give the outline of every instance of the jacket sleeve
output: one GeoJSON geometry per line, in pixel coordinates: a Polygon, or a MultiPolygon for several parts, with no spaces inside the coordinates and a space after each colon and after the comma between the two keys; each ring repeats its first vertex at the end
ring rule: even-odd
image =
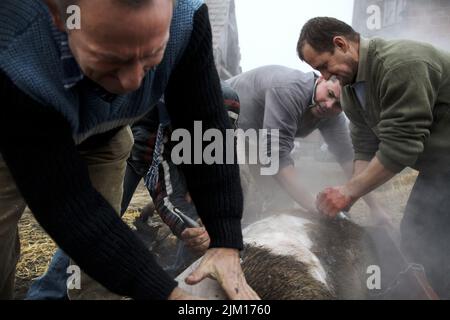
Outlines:
{"type": "Polygon", "coordinates": [[[380,121],[378,125],[380,144],[377,157],[384,166],[393,172],[399,172],[408,166],[413,166],[417,161],[419,156],[424,150],[425,141],[429,138],[433,119],[433,109],[436,102],[437,94],[441,76],[440,72],[423,62],[406,63],[388,71],[380,83],[381,101],[381,112],[380,121]]]}
{"type": "Polygon", "coordinates": [[[278,138],[279,146],[279,169],[295,165],[294,161],[291,156],[291,153],[294,148],[294,143],[297,132],[301,114],[297,111],[302,109],[301,103],[303,102],[302,99],[298,99],[299,94],[288,88],[271,88],[265,92],[265,107],[263,129],[269,130],[268,135],[262,143],[269,145],[268,151],[272,154],[275,152],[273,145],[267,143],[266,139],[278,138]],[[274,134],[273,130],[278,130],[278,134],[274,134]]]}
{"type": "MultiPolygon", "coordinates": [[[[190,41],[181,60],[171,75],[165,95],[166,104],[174,131],[181,128],[189,131],[191,138],[195,138],[194,131],[194,121],[201,121],[203,131],[214,128],[219,130],[224,138],[227,130],[232,128],[223,104],[223,100],[218,73],[215,67],[212,46],[212,36],[207,7],[203,4],[195,14],[193,30],[190,41]]],[[[227,159],[228,148],[235,152],[230,157],[234,159],[233,164],[223,164],[217,163],[210,165],[204,164],[182,164],[181,168],[185,176],[188,188],[199,215],[210,235],[211,241],[211,247],[221,247],[243,249],[241,226],[243,199],[238,167],[235,150],[235,142],[231,141],[232,145],[230,149],[224,142],[222,151],[223,159],[227,159]]],[[[203,152],[207,144],[203,143],[200,150],[194,149],[196,141],[192,141],[191,155],[200,156],[199,151],[203,152]]]]}
{"type": "Polygon", "coordinates": [[[137,299],[167,299],[177,284],[157,264],[148,250],[119,217],[117,213],[91,184],[86,164],[79,154],[73,140],[69,124],[62,116],[51,109],[40,104],[17,88],[9,78],[0,72],[0,99],[2,103],[0,110],[0,152],[12,175],[20,192],[39,223],[63,250],[76,261],[85,272],[113,292],[137,299]]]}

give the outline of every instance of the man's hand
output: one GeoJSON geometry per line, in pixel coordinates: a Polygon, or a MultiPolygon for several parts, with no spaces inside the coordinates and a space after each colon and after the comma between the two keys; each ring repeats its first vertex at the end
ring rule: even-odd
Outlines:
{"type": "Polygon", "coordinates": [[[198,268],[191,273],[186,279],[185,282],[190,285],[195,285],[207,277],[209,277],[217,280],[229,298],[233,300],[259,300],[258,296],[254,291],[247,283],[241,267],[239,253],[239,251],[235,249],[219,248],[208,249],[198,268]]]}
{"type": "MultiPolygon", "coordinates": [[[[370,163],[363,161],[355,161],[354,174],[351,180],[347,182],[344,186],[332,188],[328,188],[318,195],[316,205],[320,212],[330,217],[334,217],[341,211],[346,211],[360,198],[365,196],[369,193],[385,183],[395,176],[395,173],[390,171],[384,167],[377,157],[374,157],[370,163]]],[[[377,206],[376,202],[371,197],[365,198],[372,210],[377,206]]],[[[349,167],[348,165],[343,167],[349,174],[349,167]]],[[[381,210],[377,210],[379,214],[381,210]]]]}
{"type": "Polygon", "coordinates": [[[334,188],[328,188],[321,192],[317,197],[316,205],[319,212],[331,218],[335,218],[341,211],[348,211],[352,204],[354,203],[356,199],[352,199],[345,187],[336,187],[334,188]]]}
{"type": "Polygon", "coordinates": [[[209,247],[210,243],[210,238],[208,232],[203,228],[186,228],[181,235],[182,240],[184,241],[186,245],[192,252],[201,256],[205,254],[209,247]]]}
{"type": "Polygon", "coordinates": [[[205,300],[205,299],[195,296],[189,294],[180,288],[179,289],[178,287],[174,289],[168,298],[168,300],[205,300]]]}

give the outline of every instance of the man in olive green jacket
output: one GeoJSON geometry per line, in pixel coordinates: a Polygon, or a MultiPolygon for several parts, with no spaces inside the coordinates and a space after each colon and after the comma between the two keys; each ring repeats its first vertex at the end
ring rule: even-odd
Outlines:
{"type": "Polygon", "coordinates": [[[345,87],[342,96],[342,105],[351,122],[351,133],[355,151],[354,177],[343,186],[327,189],[318,196],[317,205],[319,210],[330,217],[352,205],[357,199],[385,183],[406,167],[413,167],[420,172],[409,200],[401,226],[403,248],[413,261],[423,265],[433,287],[442,298],[450,298],[450,179],[450,54],[426,44],[410,41],[386,41],[382,39],[367,40],[363,38],[348,25],[334,18],[316,18],[309,21],[303,28],[298,45],[299,57],[321,73],[327,79],[335,75],[345,87]]]}

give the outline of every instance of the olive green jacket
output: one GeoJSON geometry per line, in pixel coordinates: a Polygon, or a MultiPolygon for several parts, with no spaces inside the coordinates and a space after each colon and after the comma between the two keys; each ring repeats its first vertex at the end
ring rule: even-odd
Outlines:
{"type": "Polygon", "coordinates": [[[385,167],[394,172],[398,172],[408,166],[421,170],[429,167],[438,162],[450,170],[450,54],[426,44],[410,41],[386,41],[378,38],[370,40],[361,38],[359,66],[355,84],[346,86],[343,90],[342,103],[345,112],[351,122],[351,133],[355,151],[355,160],[370,161],[375,155],[385,167]],[[365,89],[357,92],[356,87],[361,84],[365,89]]]}

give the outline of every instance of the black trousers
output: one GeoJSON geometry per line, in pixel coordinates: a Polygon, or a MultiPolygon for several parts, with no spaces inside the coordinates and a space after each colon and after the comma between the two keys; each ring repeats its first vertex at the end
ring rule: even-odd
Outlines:
{"type": "MultiPolygon", "coordinates": [[[[405,252],[413,262],[418,263],[424,266],[428,277],[432,286],[438,295],[443,299],[450,299],[450,171],[439,165],[434,166],[441,169],[441,173],[436,170],[425,170],[421,171],[410,196],[401,225],[402,241],[402,246],[405,252]]],[[[450,167],[450,163],[446,163],[446,167],[450,167]]]]}

